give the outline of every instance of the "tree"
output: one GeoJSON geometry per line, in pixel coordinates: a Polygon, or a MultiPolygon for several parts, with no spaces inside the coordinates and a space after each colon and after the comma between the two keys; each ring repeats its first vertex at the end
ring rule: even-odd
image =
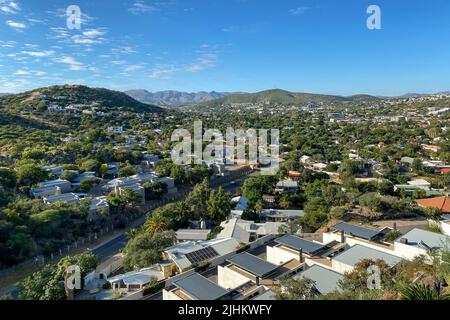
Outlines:
{"type": "Polygon", "coordinates": [[[160,182],[156,182],[150,181],[151,182],[147,182],[143,185],[145,189],[145,196],[146,200],[151,200],[162,199],[163,195],[167,193],[168,187],[166,184],[160,182]]]}
{"type": "Polygon", "coordinates": [[[203,179],[205,180],[201,183],[196,185],[192,191],[188,196],[186,200],[186,204],[189,208],[189,210],[193,216],[192,218],[199,220],[206,217],[208,212],[208,207],[207,202],[209,198],[209,193],[210,191],[208,187],[209,184],[207,179],[203,179]]]}
{"type": "Polygon", "coordinates": [[[306,278],[296,280],[298,279],[289,279],[281,281],[280,285],[281,289],[277,294],[275,300],[311,300],[315,298],[318,294],[317,290],[315,288],[315,283],[313,280],[306,278]]]}
{"type": "Polygon", "coordinates": [[[82,171],[91,172],[99,172],[100,164],[97,160],[93,159],[87,159],[83,160],[80,166],[80,167],[82,171]]]}
{"type": "Polygon", "coordinates": [[[34,164],[24,164],[26,165],[21,165],[17,170],[17,181],[18,185],[23,186],[29,187],[32,185],[46,180],[49,179],[49,173],[41,168],[34,164]]]}
{"type": "Polygon", "coordinates": [[[208,214],[209,218],[215,221],[219,222],[224,221],[229,214],[231,210],[231,204],[230,206],[231,197],[227,194],[225,194],[222,187],[219,187],[218,191],[213,190],[210,192],[210,196],[207,202],[208,214]]]}
{"type": "Polygon", "coordinates": [[[162,251],[174,244],[176,240],[176,234],[172,231],[164,231],[153,235],[143,232],[138,235],[129,241],[125,249],[124,267],[126,271],[149,267],[156,263],[162,259],[162,251]]]}
{"type": "Polygon", "coordinates": [[[136,170],[134,166],[133,166],[129,163],[127,163],[127,164],[119,169],[119,177],[127,177],[132,176],[136,174],[136,170]]]}
{"type": "Polygon", "coordinates": [[[101,165],[99,169],[99,176],[103,178],[108,174],[109,167],[108,164],[101,164],[101,165]]]}
{"type": "Polygon", "coordinates": [[[450,300],[450,294],[441,292],[434,290],[429,287],[425,285],[419,284],[410,284],[403,289],[401,293],[403,300],[450,300]]]}
{"type": "Polygon", "coordinates": [[[164,208],[160,208],[160,209],[155,210],[151,216],[146,222],[144,226],[144,229],[147,234],[152,235],[171,229],[172,223],[170,217],[164,212],[164,208]]]}

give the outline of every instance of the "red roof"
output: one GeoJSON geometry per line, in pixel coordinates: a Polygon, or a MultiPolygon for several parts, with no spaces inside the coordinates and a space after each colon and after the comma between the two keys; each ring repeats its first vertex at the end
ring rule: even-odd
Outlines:
{"type": "Polygon", "coordinates": [[[442,172],[440,173],[445,174],[449,174],[450,172],[450,168],[443,168],[439,170],[442,172]]]}
{"type": "Polygon", "coordinates": [[[441,212],[446,213],[450,213],[450,196],[441,196],[443,197],[438,197],[426,199],[422,199],[416,200],[416,203],[423,207],[433,207],[439,209],[441,212]]]}

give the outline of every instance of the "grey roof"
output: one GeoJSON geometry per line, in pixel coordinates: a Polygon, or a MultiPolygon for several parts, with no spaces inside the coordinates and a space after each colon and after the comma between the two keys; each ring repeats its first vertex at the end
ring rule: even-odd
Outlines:
{"type": "Polygon", "coordinates": [[[394,266],[400,262],[401,258],[384,252],[361,245],[355,245],[342,253],[335,257],[333,260],[341,262],[347,265],[353,266],[362,260],[366,259],[375,260],[384,260],[389,266],[394,266]]]}
{"type": "Polygon", "coordinates": [[[229,293],[228,291],[222,288],[206,278],[197,273],[194,273],[190,275],[174,282],[173,283],[175,286],[188,294],[193,298],[200,300],[217,300],[229,293]]]}
{"type": "Polygon", "coordinates": [[[209,234],[211,230],[199,229],[180,229],[176,232],[177,240],[207,240],[209,234]]]}
{"type": "Polygon", "coordinates": [[[398,238],[395,242],[399,242],[402,239],[407,239],[409,245],[418,245],[422,242],[428,247],[432,249],[436,249],[444,247],[449,245],[450,243],[449,241],[450,239],[448,236],[420,229],[415,228],[406,234],[398,238]]]}
{"type": "Polygon", "coordinates": [[[322,294],[327,294],[336,290],[340,290],[339,283],[340,280],[343,279],[343,275],[331,270],[318,265],[315,265],[303,272],[295,276],[294,279],[302,279],[306,278],[315,281],[315,288],[322,294]]]}
{"type": "Polygon", "coordinates": [[[343,231],[348,234],[364,239],[371,240],[380,234],[381,234],[381,231],[367,228],[347,223],[343,222],[336,225],[331,228],[334,231],[343,231]]]}
{"type": "Polygon", "coordinates": [[[260,277],[264,277],[268,275],[274,271],[278,268],[278,266],[268,262],[246,252],[234,256],[231,258],[227,259],[228,262],[233,264],[243,269],[248,272],[260,277]]]}
{"type": "Polygon", "coordinates": [[[320,244],[300,238],[300,237],[289,235],[285,235],[280,238],[276,239],[275,242],[296,250],[300,251],[301,249],[304,253],[312,255],[316,253],[325,247],[324,245],[320,244]]]}
{"type": "Polygon", "coordinates": [[[442,216],[441,214],[441,219],[446,220],[444,221],[450,220],[450,214],[443,214],[442,216]]]}
{"type": "Polygon", "coordinates": [[[259,295],[252,299],[253,300],[259,300],[268,301],[275,300],[276,294],[275,292],[271,290],[267,290],[267,291],[259,295]]]}

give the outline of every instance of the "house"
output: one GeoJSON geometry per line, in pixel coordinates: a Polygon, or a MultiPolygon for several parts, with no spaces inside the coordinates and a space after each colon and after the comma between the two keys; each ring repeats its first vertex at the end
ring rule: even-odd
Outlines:
{"type": "Polygon", "coordinates": [[[52,177],[58,177],[63,173],[64,169],[60,166],[53,165],[49,165],[47,166],[43,166],[42,169],[49,172],[52,177]]]}
{"type": "Polygon", "coordinates": [[[293,210],[271,209],[264,209],[258,213],[260,218],[262,221],[277,222],[287,222],[296,220],[304,216],[305,214],[304,210],[293,210]]]}
{"type": "Polygon", "coordinates": [[[69,192],[73,189],[72,188],[71,182],[67,181],[68,180],[56,179],[58,180],[53,180],[42,182],[40,183],[38,188],[32,188],[30,192],[30,196],[37,198],[43,198],[41,197],[56,195],[69,192]]]}
{"type": "Polygon", "coordinates": [[[235,208],[232,210],[231,211],[231,216],[234,217],[238,217],[242,216],[243,212],[247,209],[248,205],[248,201],[246,197],[242,196],[238,197],[236,197],[231,199],[231,203],[232,205],[235,204],[235,208]]]}
{"type": "Polygon", "coordinates": [[[381,251],[361,245],[357,244],[344,251],[332,259],[332,269],[337,272],[341,274],[348,272],[352,272],[355,265],[363,260],[382,260],[388,265],[392,267],[396,266],[403,258],[381,251]]]}
{"type": "Polygon", "coordinates": [[[227,289],[234,289],[247,283],[250,281],[258,286],[261,285],[271,288],[278,285],[280,280],[295,275],[303,269],[303,264],[293,259],[281,265],[277,265],[266,261],[258,257],[246,252],[244,252],[227,259],[226,262],[218,266],[218,285],[227,289]]]}
{"type": "Polygon", "coordinates": [[[337,291],[341,291],[339,284],[342,279],[343,281],[343,275],[339,273],[329,269],[323,267],[318,265],[313,265],[313,266],[293,277],[294,280],[309,279],[314,281],[314,288],[317,293],[321,295],[325,295],[332,292],[337,291]]]}
{"type": "Polygon", "coordinates": [[[429,221],[430,225],[437,225],[442,231],[444,235],[450,236],[450,214],[443,214],[440,218],[440,220],[438,221],[431,220],[429,221]]]}
{"type": "Polygon", "coordinates": [[[161,270],[157,267],[150,267],[138,271],[134,271],[112,277],[107,279],[111,286],[113,290],[118,290],[135,291],[143,289],[145,285],[149,283],[153,280],[160,281],[165,279],[161,270]]]}
{"type": "Polygon", "coordinates": [[[408,157],[402,157],[400,161],[401,164],[406,164],[410,166],[413,164],[414,160],[414,158],[408,157]]]}
{"type": "Polygon", "coordinates": [[[206,241],[211,231],[212,230],[204,229],[178,229],[180,230],[176,231],[176,235],[177,241],[181,242],[186,241],[200,241],[198,240],[206,241]]]}
{"type": "Polygon", "coordinates": [[[113,127],[108,127],[108,132],[110,132],[118,134],[123,134],[124,132],[124,128],[121,126],[111,126],[113,127]]]}
{"type": "Polygon", "coordinates": [[[267,261],[278,265],[293,259],[302,263],[304,262],[308,265],[320,264],[331,268],[330,258],[338,253],[344,251],[347,245],[334,241],[326,244],[301,238],[297,236],[289,235],[285,235],[273,241],[275,245],[268,245],[266,248],[266,253],[267,261]]]}
{"type": "Polygon", "coordinates": [[[446,213],[450,214],[450,196],[443,196],[441,197],[437,197],[425,199],[419,199],[415,201],[420,207],[427,208],[433,208],[437,209],[442,213],[446,213]]]}
{"type": "Polygon", "coordinates": [[[407,184],[411,186],[415,187],[421,190],[425,190],[426,191],[431,189],[431,183],[423,179],[413,179],[415,180],[408,181],[407,184]]]}
{"type": "Polygon", "coordinates": [[[213,300],[225,300],[229,293],[229,291],[224,289],[208,279],[197,273],[192,273],[173,282],[171,286],[163,290],[163,300],[200,300],[204,301],[213,300]]]}
{"type": "Polygon", "coordinates": [[[289,193],[296,193],[298,190],[298,184],[296,181],[290,180],[285,180],[278,182],[275,189],[275,192],[280,193],[286,192],[289,193]]]}
{"type": "Polygon", "coordinates": [[[422,255],[429,256],[430,253],[445,247],[449,247],[450,242],[448,236],[424,230],[416,228],[406,234],[398,238],[394,243],[395,249],[395,253],[401,257],[405,259],[413,259],[418,256],[422,255]]]}
{"type": "Polygon", "coordinates": [[[289,171],[288,174],[288,178],[292,180],[293,181],[297,181],[297,182],[299,181],[301,177],[301,173],[297,171],[289,171]]]}
{"type": "Polygon", "coordinates": [[[264,203],[271,207],[275,204],[276,200],[276,196],[270,195],[265,194],[265,195],[262,196],[262,199],[264,203]]]}
{"type": "Polygon", "coordinates": [[[217,238],[233,238],[237,240],[241,243],[247,244],[263,236],[270,235],[275,235],[279,234],[279,229],[284,223],[270,222],[260,223],[256,223],[252,221],[243,220],[239,218],[235,217],[221,223],[222,231],[218,234],[217,238]]]}
{"type": "Polygon", "coordinates": [[[117,176],[120,169],[120,165],[122,165],[118,162],[113,162],[115,163],[108,163],[108,168],[107,175],[110,176],[114,177],[117,176]]]}
{"type": "Polygon", "coordinates": [[[163,251],[163,258],[165,261],[163,271],[165,275],[170,276],[177,273],[181,273],[196,265],[210,261],[221,256],[224,256],[236,251],[240,247],[240,243],[236,239],[230,238],[224,239],[216,239],[205,241],[192,241],[180,243],[163,251]]]}
{"type": "Polygon", "coordinates": [[[311,159],[311,157],[306,155],[304,155],[300,158],[299,162],[302,164],[306,164],[310,163],[311,159]]]}
{"type": "Polygon", "coordinates": [[[43,198],[44,203],[47,204],[54,204],[60,202],[66,203],[70,203],[79,201],[79,196],[73,193],[65,193],[67,194],[62,194],[44,197],[43,198]]]}
{"type": "Polygon", "coordinates": [[[109,214],[109,209],[110,209],[109,205],[107,201],[107,197],[106,196],[102,196],[100,197],[96,197],[91,200],[90,203],[89,209],[91,213],[99,213],[107,215],[109,214]]]}

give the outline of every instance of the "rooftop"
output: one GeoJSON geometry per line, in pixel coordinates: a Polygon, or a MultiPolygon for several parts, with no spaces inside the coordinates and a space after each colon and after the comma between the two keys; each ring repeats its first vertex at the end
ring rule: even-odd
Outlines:
{"type": "Polygon", "coordinates": [[[322,294],[327,294],[336,290],[339,290],[339,281],[343,279],[343,275],[331,270],[318,265],[315,265],[310,268],[295,276],[294,279],[302,279],[306,278],[315,281],[315,288],[322,294]]]}
{"type": "Polygon", "coordinates": [[[450,196],[441,196],[443,197],[438,197],[432,198],[415,200],[417,204],[423,207],[430,207],[435,208],[439,210],[444,213],[450,213],[450,196]]]}
{"type": "Polygon", "coordinates": [[[400,262],[401,258],[390,254],[361,245],[355,245],[342,253],[336,256],[333,260],[341,262],[347,265],[353,266],[361,261],[366,259],[375,260],[384,260],[389,266],[394,266],[400,262]]]}
{"type": "Polygon", "coordinates": [[[444,247],[449,244],[449,237],[444,235],[424,230],[415,228],[406,234],[398,238],[395,242],[399,242],[403,239],[407,239],[407,244],[414,246],[419,246],[425,244],[425,248],[436,249],[444,247]]]}
{"type": "Polygon", "coordinates": [[[228,262],[246,271],[259,277],[264,277],[275,271],[278,267],[278,266],[268,262],[248,253],[244,252],[226,260],[228,262]]]}
{"type": "Polygon", "coordinates": [[[228,291],[219,286],[196,272],[179,280],[173,282],[173,285],[186,293],[193,298],[199,300],[217,300],[228,294],[228,291]]]}
{"type": "Polygon", "coordinates": [[[364,227],[342,222],[330,228],[334,231],[343,231],[347,234],[353,235],[353,236],[368,240],[371,240],[382,234],[382,229],[381,231],[379,230],[371,229],[364,227]]]}
{"type": "Polygon", "coordinates": [[[288,235],[286,235],[279,238],[274,241],[277,243],[298,251],[302,250],[305,254],[313,255],[321,250],[325,247],[324,245],[307,240],[301,238],[296,236],[288,235]]]}

